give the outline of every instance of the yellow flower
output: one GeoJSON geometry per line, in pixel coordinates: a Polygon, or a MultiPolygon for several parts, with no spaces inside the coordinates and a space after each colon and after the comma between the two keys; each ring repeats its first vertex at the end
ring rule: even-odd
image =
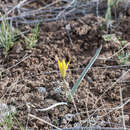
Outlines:
{"type": "Polygon", "coordinates": [[[70,61],[66,64],[64,59],[63,58],[62,63],[59,59],[58,62],[59,70],[61,74],[62,77],[65,78],[67,69],[68,69],[68,65],[70,64],[70,61]]]}

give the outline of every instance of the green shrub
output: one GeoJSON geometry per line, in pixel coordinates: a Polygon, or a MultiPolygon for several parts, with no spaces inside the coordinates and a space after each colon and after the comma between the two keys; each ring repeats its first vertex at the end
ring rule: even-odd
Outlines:
{"type": "Polygon", "coordinates": [[[6,56],[7,54],[8,56],[8,52],[14,44],[16,34],[17,34],[16,30],[10,25],[12,24],[9,24],[8,20],[5,20],[4,16],[1,24],[0,27],[0,47],[6,48],[5,49],[6,56]]]}

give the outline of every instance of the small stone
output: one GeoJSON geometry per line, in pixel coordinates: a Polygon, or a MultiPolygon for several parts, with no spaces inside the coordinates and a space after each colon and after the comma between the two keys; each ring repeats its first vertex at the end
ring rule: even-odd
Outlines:
{"type": "Polygon", "coordinates": [[[71,29],[70,24],[67,24],[65,27],[67,31],[70,31],[71,29]]]}
{"type": "Polygon", "coordinates": [[[54,88],[54,94],[58,94],[62,93],[62,92],[61,88],[54,88]]]}
{"type": "Polygon", "coordinates": [[[81,124],[79,122],[75,122],[77,123],[74,123],[74,127],[81,127],[81,124]]]}
{"type": "Polygon", "coordinates": [[[129,115],[123,115],[123,117],[121,115],[120,120],[121,118],[121,124],[123,122],[123,118],[124,118],[125,122],[128,122],[129,120],[129,115]]]}
{"type": "Polygon", "coordinates": [[[74,114],[67,114],[66,113],[65,118],[67,121],[72,121],[75,116],[74,114]]]}
{"type": "Polygon", "coordinates": [[[67,124],[67,120],[65,119],[63,119],[62,122],[62,124],[67,124]]]}
{"type": "Polygon", "coordinates": [[[46,88],[44,87],[40,87],[40,92],[44,94],[46,93],[46,88]]]}
{"type": "Polygon", "coordinates": [[[122,75],[120,78],[120,82],[125,82],[129,81],[130,77],[130,72],[124,71],[123,70],[122,75]]]}
{"type": "Polygon", "coordinates": [[[86,81],[87,79],[88,83],[92,83],[93,81],[91,77],[89,76],[87,76],[86,81]]]}
{"type": "Polygon", "coordinates": [[[21,43],[18,43],[14,45],[12,51],[18,53],[20,53],[24,50],[21,43]]]}

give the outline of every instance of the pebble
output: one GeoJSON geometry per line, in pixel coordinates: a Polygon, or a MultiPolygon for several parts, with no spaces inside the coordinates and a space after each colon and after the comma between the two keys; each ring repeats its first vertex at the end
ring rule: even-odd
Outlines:
{"type": "Polygon", "coordinates": [[[80,123],[79,122],[75,122],[77,123],[74,123],[74,127],[82,127],[80,123]]]}
{"type": "Polygon", "coordinates": [[[62,92],[61,88],[54,88],[53,91],[54,89],[54,94],[58,94],[62,93],[62,92]]]}
{"type": "Polygon", "coordinates": [[[40,92],[44,94],[47,92],[45,87],[40,87],[40,92]]]}
{"type": "Polygon", "coordinates": [[[62,124],[65,124],[63,125],[67,124],[67,120],[65,119],[63,119],[62,122],[62,124]]]}
{"type": "Polygon", "coordinates": [[[67,114],[64,116],[67,121],[73,121],[73,118],[76,116],[73,114],[67,114]]]}
{"type": "Polygon", "coordinates": [[[92,83],[93,81],[91,77],[89,76],[87,76],[86,81],[87,79],[88,83],[92,83]]]}

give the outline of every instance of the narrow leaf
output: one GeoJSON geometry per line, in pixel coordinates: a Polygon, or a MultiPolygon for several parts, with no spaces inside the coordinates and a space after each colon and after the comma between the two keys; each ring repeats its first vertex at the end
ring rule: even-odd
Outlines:
{"type": "Polygon", "coordinates": [[[74,94],[76,91],[76,90],[80,84],[86,74],[91,67],[92,66],[99,55],[101,51],[102,47],[102,44],[97,50],[95,54],[92,58],[89,63],[83,71],[78,79],[74,85],[72,89],[71,93],[68,98],[70,99],[74,94]]]}

